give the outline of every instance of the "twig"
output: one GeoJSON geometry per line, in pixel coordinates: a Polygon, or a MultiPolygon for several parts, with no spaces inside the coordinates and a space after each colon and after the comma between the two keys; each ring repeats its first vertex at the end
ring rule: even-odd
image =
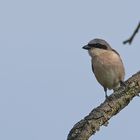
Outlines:
{"type": "Polygon", "coordinates": [[[131,37],[128,39],[124,41],[123,40],[123,44],[129,43],[130,44],[131,44],[136,34],[136,32],[137,34],[140,27],[140,22],[139,22],[137,27],[134,31],[131,37]]]}
{"type": "Polygon", "coordinates": [[[105,100],[101,105],[91,111],[89,115],[88,115],[83,119],[74,125],[74,126],[69,133],[67,140],[88,140],[90,136],[96,133],[96,131],[98,131],[102,125],[106,125],[107,124],[109,119],[118,113],[124,108],[128,105],[131,100],[140,93],[140,71],[134,75],[125,82],[125,87],[124,85],[122,86],[116,91],[111,95],[110,94],[109,99],[105,100]]]}

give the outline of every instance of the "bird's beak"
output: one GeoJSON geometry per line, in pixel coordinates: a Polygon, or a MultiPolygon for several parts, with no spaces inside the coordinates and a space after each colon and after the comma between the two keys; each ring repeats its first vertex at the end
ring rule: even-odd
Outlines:
{"type": "Polygon", "coordinates": [[[81,48],[88,50],[91,49],[91,46],[86,45],[81,48]]]}

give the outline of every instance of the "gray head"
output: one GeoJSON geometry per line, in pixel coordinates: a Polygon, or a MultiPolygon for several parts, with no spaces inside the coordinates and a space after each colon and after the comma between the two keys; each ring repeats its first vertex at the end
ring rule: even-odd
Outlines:
{"type": "Polygon", "coordinates": [[[90,50],[92,48],[96,48],[108,50],[112,50],[111,46],[105,41],[106,40],[96,38],[96,39],[91,40],[87,45],[83,46],[83,49],[90,50]]]}

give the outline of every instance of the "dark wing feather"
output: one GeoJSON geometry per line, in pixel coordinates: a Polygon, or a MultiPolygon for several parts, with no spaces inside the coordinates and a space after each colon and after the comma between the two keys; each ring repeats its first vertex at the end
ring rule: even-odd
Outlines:
{"type": "Polygon", "coordinates": [[[119,56],[120,56],[118,52],[116,50],[112,49],[113,53],[114,52],[119,56]]]}
{"type": "Polygon", "coordinates": [[[94,68],[92,63],[92,70],[94,74],[94,68]]]}

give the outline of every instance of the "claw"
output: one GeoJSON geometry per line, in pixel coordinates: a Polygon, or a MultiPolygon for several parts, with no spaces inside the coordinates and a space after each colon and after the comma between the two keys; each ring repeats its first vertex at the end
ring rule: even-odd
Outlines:
{"type": "Polygon", "coordinates": [[[126,87],[126,85],[124,81],[120,81],[120,85],[126,87]]]}

